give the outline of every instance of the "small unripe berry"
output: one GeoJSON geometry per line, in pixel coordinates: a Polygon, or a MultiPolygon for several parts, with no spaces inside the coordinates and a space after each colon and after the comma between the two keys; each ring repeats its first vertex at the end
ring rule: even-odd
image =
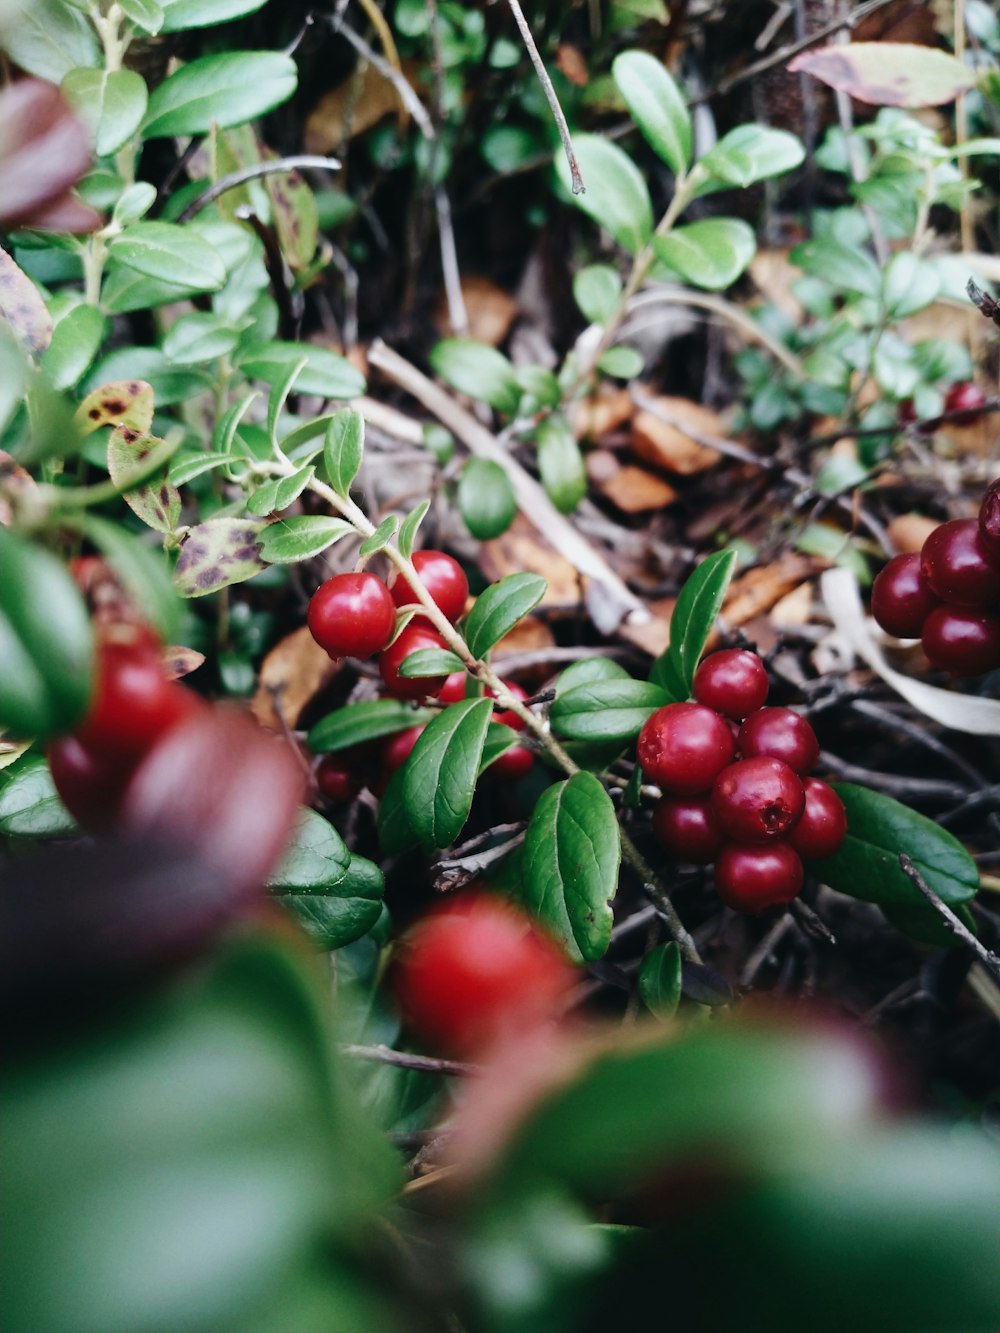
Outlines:
{"type": "Polygon", "coordinates": [[[709,864],[716,858],[722,846],[722,837],[713,813],[710,795],[684,797],[663,797],[653,809],[652,831],[664,848],[682,861],[694,864],[709,864]]]}
{"type": "Polygon", "coordinates": [[[871,607],[873,617],[883,630],[899,638],[916,638],[920,636],[926,616],[941,602],[931,591],[921,573],[921,558],[919,553],[909,553],[893,557],[876,577],[872,586],[871,607]]]}
{"type": "Polygon", "coordinates": [[[932,664],[956,675],[976,675],[983,674],[1000,666],[1000,617],[984,611],[958,608],[946,605],[938,608],[930,614],[925,622],[922,638],[923,649],[932,664]]]}
{"type": "Polygon", "coordinates": [[[834,855],[841,845],[848,829],[846,812],[842,801],[828,784],[816,778],[806,778],[803,784],[805,792],[805,806],[801,817],[788,836],[788,843],[804,860],[821,859],[834,855]]]}
{"type": "Polygon", "coordinates": [[[747,650],[727,649],[712,653],[703,660],[696,670],[693,682],[693,692],[697,701],[735,720],[741,720],[765,704],[769,688],[767,672],[761,659],[757,654],[747,650]]]}
{"type": "Polygon", "coordinates": [[[744,759],[763,756],[779,759],[801,776],[806,774],[817,765],[819,757],[819,745],[813,729],[806,719],[790,709],[781,707],[766,707],[748,716],[741,727],[737,742],[737,748],[744,759]]]}
{"type": "Polygon", "coordinates": [[[748,843],[765,842],[786,835],[801,817],[805,802],[803,785],[797,774],[784,762],[766,755],[741,760],[726,767],[718,776],[712,789],[712,807],[718,826],[725,837],[748,843]]]}
{"type": "Polygon", "coordinates": [[[674,703],[658,709],[647,721],[640,732],[637,750],[640,765],[649,779],[673,794],[690,795],[707,791],[718,774],[732,759],[734,752],[733,736],[725,720],[711,709],[696,703],[674,703]]]}
{"type": "Polygon", "coordinates": [[[978,520],[969,519],[944,522],[927,537],[921,552],[921,568],[924,579],[932,592],[951,605],[987,609],[1000,604],[1000,567],[990,548],[982,541],[978,520]]]}
{"type": "Polygon", "coordinates": [[[803,865],[798,855],[787,843],[776,843],[765,847],[730,844],[724,847],[715,864],[715,883],[717,892],[725,904],[735,910],[756,914],[772,906],[789,903],[800,892],[804,881],[803,865]]]}
{"type": "Polygon", "coordinates": [[[334,659],[350,656],[367,658],[382,650],[392,635],[395,624],[395,607],[386,585],[373,574],[366,572],[353,572],[336,575],[322,584],[311,599],[307,615],[308,625],[314,639],[334,659]]]}

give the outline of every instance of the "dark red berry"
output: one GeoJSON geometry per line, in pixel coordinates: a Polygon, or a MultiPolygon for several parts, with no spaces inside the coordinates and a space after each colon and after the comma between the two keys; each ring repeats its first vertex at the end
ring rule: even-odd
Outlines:
{"type": "Polygon", "coordinates": [[[352,800],[359,792],[362,784],[359,778],[356,767],[350,762],[345,752],[326,754],[319,761],[315,770],[315,779],[317,787],[322,795],[333,804],[344,804],[352,800]]]}
{"type": "Polygon", "coordinates": [[[981,539],[978,520],[952,520],[940,525],[925,540],[921,553],[921,570],[927,585],[936,596],[955,606],[989,608],[1000,604],[1000,567],[988,546],[981,539]]]}
{"type": "Polygon", "coordinates": [[[446,677],[444,684],[437,696],[441,702],[449,704],[462,701],[466,696],[466,684],[469,678],[466,672],[457,670],[446,677]]]}
{"type": "Polygon", "coordinates": [[[811,726],[806,719],[790,709],[782,707],[766,707],[748,716],[740,729],[736,747],[744,759],[763,756],[781,760],[800,775],[804,775],[817,765],[819,757],[819,744],[811,726]]]}
{"type": "Polygon", "coordinates": [[[425,724],[408,728],[395,734],[388,739],[383,750],[383,764],[386,771],[393,772],[403,765],[411,753],[419,737],[425,729],[425,724]]]}
{"type": "Polygon", "coordinates": [[[1000,617],[987,612],[942,605],[932,612],[925,622],[922,638],[923,649],[932,664],[956,675],[979,675],[1000,667],[1000,617]]]}
{"type": "Polygon", "coordinates": [[[978,420],[988,400],[986,395],[979,385],[970,380],[952,385],[947,392],[944,405],[944,413],[962,413],[954,418],[956,424],[970,424],[978,420]]]}
{"type": "Polygon", "coordinates": [[[768,694],[769,682],[766,669],[759,655],[747,650],[727,649],[713,653],[704,659],[696,670],[693,682],[693,692],[697,701],[735,720],[741,720],[764,705],[768,694]]]}
{"type": "Polygon", "coordinates": [[[757,914],[772,906],[789,903],[800,892],[804,879],[803,865],[798,855],[787,843],[776,843],[765,847],[730,844],[724,847],[715,863],[715,883],[717,892],[725,904],[734,910],[757,914]]]}
{"type": "Polygon", "coordinates": [[[718,776],[713,787],[711,801],[716,821],[724,837],[743,842],[765,842],[788,833],[801,816],[805,801],[803,785],[798,775],[783,761],[767,756],[745,758],[728,766],[718,776]]]}
{"type": "Polygon", "coordinates": [[[713,814],[710,795],[686,797],[663,797],[654,808],[652,820],[653,832],[661,844],[678,859],[693,864],[708,864],[716,858],[722,846],[722,837],[713,814]]]}
{"type": "Polygon", "coordinates": [[[827,783],[815,778],[806,778],[803,785],[805,792],[805,806],[801,817],[788,836],[787,843],[805,860],[820,859],[831,856],[839,849],[847,832],[847,815],[843,804],[839,797],[827,783]]]}
{"type": "Polygon", "coordinates": [[[659,709],[647,720],[640,733],[637,750],[639,762],[647,777],[670,793],[681,795],[691,795],[707,791],[717,776],[732,759],[734,752],[733,736],[726,721],[711,709],[697,703],[673,703],[659,709]]]}
{"type": "Polygon", "coordinates": [[[534,760],[533,752],[527,747],[520,745],[515,745],[497,758],[490,767],[490,772],[497,776],[506,778],[512,781],[520,780],[531,770],[534,760]]]}
{"type": "MultiPolygon", "coordinates": [[[[413,555],[412,562],[426,590],[444,616],[453,623],[463,614],[469,590],[467,577],[458,562],[444,552],[429,550],[420,550],[413,555]]],[[[408,582],[397,570],[390,578],[389,587],[393,602],[398,607],[412,605],[418,600],[408,582]]]]}
{"type": "MultiPolygon", "coordinates": [[[[512,709],[501,709],[494,712],[492,721],[511,727],[515,731],[523,731],[527,724],[512,709]]],[[[508,693],[520,702],[526,701],[529,696],[520,686],[512,682],[504,681],[503,683],[508,693]]],[[[491,689],[488,693],[491,698],[496,696],[491,689]]]]}
{"type": "Polygon", "coordinates": [[[939,600],[930,590],[923,577],[919,552],[894,556],[876,577],[872,586],[871,605],[872,615],[882,629],[898,638],[915,638],[920,636],[926,616],[939,604],[939,600]]]}
{"type": "Polygon", "coordinates": [[[396,988],[405,1020],[431,1047],[466,1056],[477,1054],[503,1036],[521,1036],[558,1015],[574,980],[574,971],[557,945],[537,929],[526,915],[504,901],[484,895],[470,895],[430,914],[417,924],[401,942],[396,973],[396,988]]]}
{"type": "Polygon", "coordinates": [[[67,809],[80,826],[94,832],[106,832],[114,826],[129,782],[142,756],[128,757],[95,754],[86,748],[76,736],[68,735],[54,742],[47,751],[49,766],[56,791],[67,809]]]}
{"type": "Polygon", "coordinates": [[[442,637],[425,622],[416,619],[406,626],[395,641],[379,656],[379,668],[382,679],[389,693],[398,698],[411,699],[437,696],[444,684],[446,677],[404,677],[399,674],[399,669],[406,657],[420,649],[443,649],[447,647],[442,637]]]}
{"type": "Polygon", "coordinates": [[[336,575],[321,585],[312,598],[308,610],[308,625],[314,639],[334,659],[349,656],[367,658],[384,648],[392,634],[395,623],[395,607],[386,585],[373,574],[366,572],[353,572],[336,575]]]}
{"type": "Polygon", "coordinates": [[[978,520],[981,539],[995,561],[1000,561],[1000,479],[996,479],[987,489],[982,500],[978,520]]]}
{"type": "Polygon", "coordinates": [[[136,645],[104,640],[98,648],[95,692],[88,712],[75,734],[83,747],[97,757],[113,756],[138,760],[159,737],[204,705],[199,697],[187,688],[167,679],[157,649],[151,648],[145,640],[136,645]]]}

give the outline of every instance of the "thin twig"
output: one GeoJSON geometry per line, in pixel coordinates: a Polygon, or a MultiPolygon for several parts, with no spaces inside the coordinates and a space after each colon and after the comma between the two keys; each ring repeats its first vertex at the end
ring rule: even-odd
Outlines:
{"type": "Polygon", "coordinates": [[[345,37],[355,50],[389,82],[397,93],[403,106],[416,122],[424,135],[429,139],[434,139],[434,130],[426,109],[415,91],[403,75],[390,62],[380,55],[357,33],[346,24],[331,18],[330,23],[334,32],[345,37]]]}
{"type": "Polygon", "coordinates": [[[585,194],[585,187],[573,147],[569,129],[550,78],[546,70],[520,6],[517,0],[507,0],[519,29],[527,51],[543,89],[559,133],[570,169],[573,195],[585,194]]]}
{"type": "Polygon", "coordinates": [[[928,884],[906,853],[899,853],[899,866],[906,876],[935,908],[953,934],[974,951],[979,959],[995,979],[1000,981],[1000,958],[985,947],[952,910],[928,884]]]}
{"type": "Polygon", "coordinates": [[[438,1073],[448,1076],[469,1076],[479,1072],[477,1066],[467,1063],[397,1051],[384,1045],[368,1045],[346,1044],[340,1046],[340,1052],[347,1057],[392,1065],[401,1068],[425,1072],[438,1073]]]}
{"type": "Polygon", "coordinates": [[[341,169],[341,161],[332,157],[308,154],[300,154],[253,164],[224,176],[195,198],[178,217],[179,224],[188,221],[225,192],[260,177],[306,168],[334,171],[341,169]]]}

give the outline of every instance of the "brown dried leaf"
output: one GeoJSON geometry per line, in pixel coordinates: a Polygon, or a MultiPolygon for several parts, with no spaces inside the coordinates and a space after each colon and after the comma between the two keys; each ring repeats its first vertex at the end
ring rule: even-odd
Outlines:
{"type": "Polygon", "coordinates": [[[652,619],[648,622],[637,626],[625,621],[618,630],[621,636],[653,656],[658,656],[669,647],[669,624],[676,602],[675,597],[649,601],[648,606],[652,619]]]}
{"type": "MultiPolygon", "coordinates": [[[[487,278],[476,276],[462,277],[461,288],[469,323],[468,337],[495,347],[504,341],[518,312],[517,303],[509,294],[487,278]]],[[[446,297],[443,293],[436,306],[434,316],[437,327],[447,336],[454,335],[454,330],[450,321],[446,297]]]]}
{"type": "Polygon", "coordinates": [[[864,103],[913,109],[948,104],[975,85],[975,73],[957,57],[941,50],[913,43],[895,42],[854,42],[844,45],[832,45],[799,53],[788,65],[789,73],[806,73],[864,103]]]}
{"type": "Polygon", "coordinates": [[[20,345],[30,354],[39,355],[47,348],[51,339],[53,326],[51,317],[36,287],[10,256],[0,248],[0,316],[9,326],[20,345]]]}
{"type": "Polygon", "coordinates": [[[547,580],[548,588],[540,604],[544,606],[577,606],[582,596],[582,580],[575,566],[549,546],[525,517],[519,513],[510,528],[500,537],[483,544],[482,553],[485,574],[493,581],[512,573],[525,571],[539,574],[547,580]]]}
{"type": "Polygon", "coordinates": [[[968,424],[961,424],[957,422],[943,422],[937,429],[936,433],[947,440],[952,450],[959,456],[973,455],[983,458],[992,458],[995,454],[997,442],[997,417],[988,413],[981,416],[975,421],[968,424]]]}
{"type": "Polygon", "coordinates": [[[153,390],[148,383],[137,380],[102,385],[87,395],[76,410],[74,419],[84,435],[102,427],[122,425],[141,434],[148,432],[152,424],[154,409],[153,390]]]}
{"type": "Polygon", "coordinates": [[[333,661],[314,640],[307,626],[303,626],[282,639],[266,656],[261,665],[256,693],[250,705],[251,712],[262,725],[273,730],[282,731],[282,720],[287,727],[294,727],[303,709],[319,691],[325,687],[341,668],[341,663],[333,661]]]}
{"type": "Polygon", "coordinates": [[[596,395],[572,404],[569,411],[570,424],[577,439],[598,439],[630,420],[634,411],[634,405],[627,389],[616,389],[605,387],[596,395]]]}
{"type": "MultiPolygon", "coordinates": [[[[371,65],[365,64],[336,88],[322,97],[307,117],[305,129],[305,152],[327,154],[340,147],[350,139],[365,132],[385,117],[402,109],[401,99],[391,83],[371,65]]],[[[415,62],[403,62],[402,71],[419,95],[421,88],[415,82],[420,66],[415,62]]]]}
{"type": "Polygon", "coordinates": [[[675,502],[678,498],[676,490],[657,475],[635,465],[625,465],[620,468],[606,481],[599,485],[600,492],[621,511],[631,514],[660,509],[675,502]]]}
{"type": "Polygon", "coordinates": [[[178,679],[187,675],[199,668],[205,661],[205,655],[198,651],[182,645],[171,645],[163,648],[161,656],[162,666],[168,679],[178,679]]]}
{"type": "Polygon", "coordinates": [[[577,47],[564,43],[558,46],[556,52],[556,66],[568,81],[578,87],[586,87],[589,81],[589,70],[583,53],[577,47]]]}
{"type": "Polygon", "coordinates": [[[919,553],[928,535],[939,525],[936,520],[917,514],[910,513],[898,516],[888,524],[887,533],[892,544],[900,554],[919,553]]]}
{"type": "Polygon", "coordinates": [[[750,569],[733,580],[720,615],[730,627],[738,628],[771,609],[778,601],[825,567],[825,562],[796,552],[787,552],[772,563],[750,569]]]}
{"type": "Polygon", "coordinates": [[[728,425],[722,415],[684,398],[661,396],[655,401],[676,424],[670,424],[647,410],[638,411],[632,421],[632,445],[640,459],[682,476],[699,473],[716,465],[721,458],[717,452],[699,444],[684,431],[685,424],[701,435],[726,437],[728,425]]]}
{"type": "Polygon", "coordinates": [[[297,171],[267,176],[264,185],[271,201],[274,221],[282,253],[291,268],[297,271],[306,269],[314,257],[318,239],[318,217],[315,197],[310,187],[297,171]]]}
{"type": "Polygon", "coordinates": [[[792,290],[793,285],[802,278],[801,271],[789,261],[787,249],[765,249],[757,251],[749,266],[748,273],[764,297],[797,323],[802,319],[803,310],[792,290]]]}
{"type": "Polygon", "coordinates": [[[814,600],[812,582],[805,582],[782,597],[771,607],[771,621],[778,627],[800,627],[810,622],[814,600]]]}
{"type": "Polygon", "coordinates": [[[555,646],[555,637],[550,627],[545,621],[533,616],[528,616],[521,621],[498,642],[493,651],[493,658],[500,659],[505,655],[509,655],[543,651],[555,646]]]}

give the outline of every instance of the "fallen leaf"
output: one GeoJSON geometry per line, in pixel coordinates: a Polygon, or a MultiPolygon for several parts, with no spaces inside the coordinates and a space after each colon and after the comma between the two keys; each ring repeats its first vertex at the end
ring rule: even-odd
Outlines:
{"type": "Polygon", "coordinates": [[[519,513],[510,528],[499,537],[483,544],[482,553],[484,572],[492,582],[509,574],[524,571],[539,574],[547,580],[548,586],[540,605],[565,607],[580,605],[583,579],[574,565],[548,545],[524,516],[519,513]]]}
{"type": "Polygon", "coordinates": [[[555,636],[547,623],[535,616],[528,616],[522,620],[500,640],[492,651],[491,656],[494,660],[502,661],[502,656],[542,651],[555,646],[555,636]]]}
{"type": "Polygon", "coordinates": [[[803,314],[802,308],[792,289],[802,276],[801,270],[790,262],[787,249],[765,249],[757,251],[748,268],[749,275],[767,301],[772,304],[797,323],[801,321],[803,314]]]}
{"type": "Polygon", "coordinates": [[[632,421],[631,441],[633,449],[640,458],[667,471],[686,476],[698,473],[715,466],[720,460],[720,454],[700,444],[684,431],[685,424],[700,435],[726,437],[728,428],[725,418],[720,414],[684,398],[663,396],[655,401],[676,424],[665,421],[648,410],[638,411],[632,421]]]}
{"type": "Polygon", "coordinates": [[[812,617],[813,603],[813,587],[810,582],[806,582],[777,600],[771,608],[771,620],[774,625],[784,628],[799,627],[808,624],[812,617]]]}
{"type": "Polygon", "coordinates": [[[941,50],[913,43],[883,42],[854,42],[844,45],[833,45],[803,52],[788,64],[789,73],[806,73],[860,101],[872,104],[913,109],[950,103],[976,84],[976,72],[955,56],[941,50]]]}
{"type": "MultiPolygon", "coordinates": [[[[475,276],[462,277],[461,288],[469,324],[467,337],[495,347],[504,341],[518,312],[517,302],[506,292],[487,278],[475,276]]],[[[434,312],[435,323],[444,336],[452,336],[455,332],[450,321],[446,296],[442,293],[434,312]]]]}
{"type": "Polygon", "coordinates": [[[775,561],[763,566],[753,567],[733,580],[722,608],[721,617],[729,627],[738,628],[771,609],[781,599],[823,568],[823,562],[799,553],[787,552],[775,561]]]}
{"type": "Polygon", "coordinates": [[[679,499],[675,489],[655,474],[637,466],[626,465],[621,467],[605,482],[599,485],[600,492],[621,511],[631,514],[664,508],[679,499]]]}
{"type": "Polygon", "coordinates": [[[887,533],[892,544],[899,553],[919,553],[928,535],[939,525],[938,521],[921,515],[911,513],[898,516],[888,524],[887,533]]]}
{"type": "Polygon", "coordinates": [[[619,635],[656,658],[669,647],[669,624],[676,602],[675,597],[650,601],[647,607],[652,617],[646,624],[634,625],[626,621],[619,628],[619,635]]]}
{"type": "Polygon", "coordinates": [[[302,626],[281,640],[265,657],[261,665],[256,693],[250,705],[250,711],[263,726],[282,731],[282,719],[286,727],[294,727],[303,709],[320,690],[337,674],[339,667],[314,640],[307,626],[302,626]]]}
{"type": "Polygon", "coordinates": [[[634,405],[628,390],[605,388],[597,394],[572,404],[569,410],[569,418],[572,430],[577,439],[598,439],[630,420],[634,411],[634,405]]]}
{"type": "MultiPolygon", "coordinates": [[[[362,64],[357,71],[321,98],[308,115],[305,127],[305,152],[327,154],[374,126],[386,116],[402,111],[401,99],[392,84],[370,64],[362,64]]],[[[415,81],[421,68],[418,62],[405,61],[401,69],[418,94],[423,90],[415,81]]]]}
{"type": "Polygon", "coordinates": [[[578,87],[586,87],[589,82],[589,70],[584,56],[580,49],[567,43],[562,43],[556,49],[556,66],[570,83],[578,87]]]}

